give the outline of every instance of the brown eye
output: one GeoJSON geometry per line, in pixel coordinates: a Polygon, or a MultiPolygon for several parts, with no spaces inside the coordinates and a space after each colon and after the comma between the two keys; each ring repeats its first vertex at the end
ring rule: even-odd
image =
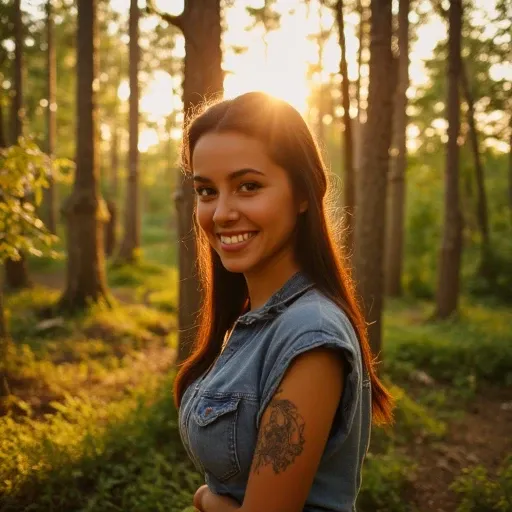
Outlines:
{"type": "Polygon", "coordinates": [[[204,198],[208,198],[215,194],[215,190],[209,187],[197,187],[195,190],[196,195],[199,197],[204,198]]]}
{"type": "Polygon", "coordinates": [[[258,183],[252,182],[246,182],[241,185],[240,188],[243,192],[253,192],[257,190],[262,187],[258,183]]]}

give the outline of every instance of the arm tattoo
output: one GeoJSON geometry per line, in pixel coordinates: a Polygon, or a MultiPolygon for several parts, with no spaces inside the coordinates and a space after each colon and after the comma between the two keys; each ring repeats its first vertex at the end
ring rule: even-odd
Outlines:
{"type": "Polygon", "coordinates": [[[279,388],[269,405],[270,415],[268,422],[260,428],[260,433],[254,456],[253,471],[258,474],[261,467],[271,464],[275,474],[282,472],[302,453],[305,440],[303,435],[305,424],[303,417],[299,414],[296,405],[289,400],[276,397],[282,391],[279,388]]]}

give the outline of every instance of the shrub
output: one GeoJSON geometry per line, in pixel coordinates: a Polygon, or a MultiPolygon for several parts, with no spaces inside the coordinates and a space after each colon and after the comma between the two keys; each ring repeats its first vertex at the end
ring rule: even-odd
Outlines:
{"type": "Polygon", "coordinates": [[[368,453],[363,470],[362,485],[357,503],[360,512],[406,512],[410,510],[409,505],[403,500],[403,495],[410,482],[410,474],[416,470],[409,459],[390,450],[385,454],[372,455],[372,453],[368,453]]]}
{"type": "Polygon", "coordinates": [[[458,477],[452,485],[451,488],[461,496],[462,500],[456,512],[512,512],[512,455],[509,455],[505,460],[495,476],[490,477],[487,470],[483,466],[478,466],[471,469],[465,469],[462,475],[458,477]]]}

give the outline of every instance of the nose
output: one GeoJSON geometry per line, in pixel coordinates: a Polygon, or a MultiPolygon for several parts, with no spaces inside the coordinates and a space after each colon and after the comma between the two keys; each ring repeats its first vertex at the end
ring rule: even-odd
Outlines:
{"type": "Polygon", "coordinates": [[[219,225],[223,225],[231,223],[238,220],[240,215],[235,205],[233,200],[227,195],[222,195],[220,194],[216,202],[215,209],[213,216],[213,220],[215,224],[219,225]]]}

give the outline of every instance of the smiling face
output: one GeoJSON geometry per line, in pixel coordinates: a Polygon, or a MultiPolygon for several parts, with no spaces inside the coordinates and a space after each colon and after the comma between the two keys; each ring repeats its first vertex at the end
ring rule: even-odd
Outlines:
{"type": "Polygon", "coordinates": [[[198,223],[227,270],[231,272],[242,273],[247,277],[254,276],[270,278],[274,275],[292,274],[298,269],[295,260],[293,234],[298,214],[306,209],[306,203],[300,204],[294,196],[291,182],[287,172],[271,160],[263,144],[257,139],[234,132],[207,133],[198,140],[192,155],[192,165],[194,176],[194,185],[197,196],[197,217],[198,223]]]}

